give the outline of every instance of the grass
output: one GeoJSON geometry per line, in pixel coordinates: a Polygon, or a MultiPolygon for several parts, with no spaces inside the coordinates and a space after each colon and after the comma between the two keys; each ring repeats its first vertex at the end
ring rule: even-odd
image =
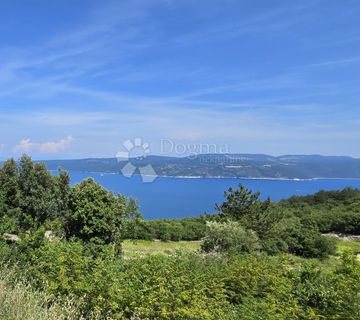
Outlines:
{"type": "Polygon", "coordinates": [[[139,240],[137,241],[127,240],[123,242],[122,246],[125,257],[132,257],[140,255],[151,254],[168,254],[178,250],[184,250],[197,251],[200,249],[201,241],[189,241],[171,242],[153,241],[139,240]]]}
{"type": "Polygon", "coordinates": [[[350,251],[355,255],[360,253],[360,243],[359,241],[343,240],[339,240],[337,244],[337,250],[340,255],[346,251],[350,251]]]}
{"type": "Polygon", "coordinates": [[[1,269],[0,274],[0,319],[5,320],[71,320],[84,319],[77,313],[77,306],[71,302],[67,303],[59,303],[53,300],[53,298],[44,292],[36,291],[28,284],[22,281],[12,281],[13,279],[9,280],[9,271],[6,269],[1,269]]]}
{"type": "MultiPolygon", "coordinates": [[[[173,252],[177,250],[184,250],[197,251],[200,249],[201,241],[189,241],[171,242],[153,241],[141,240],[135,241],[131,240],[127,240],[123,242],[123,249],[125,256],[132,256],[148,254],[167,254],[173,252]]],[[[337,245],[337,254],[340,255],[346,251],[350,251],[354,254],[360,254],[360,242],[356,241],[344,240],[338,240],[337,245]]]]}
{"type": "MultiPolygon", "coordinates": [[[[187,241],[173,242],[151,241],[141,240],[135,241],[131,240],[127,240],[123,242],[123,250],[125,258],[130,258],[142,256],[148,254],[169,254],[175,251],[179,250],[200,251],[201,241],[187,241]]],[[[316,264],[323,270],[333,270],[340,262],[339,257],[346,251],[351,251],[355,255],[360,254],[360,242],[347,240],[338,240],[337,245],[337,252],[336,256],[332,256],[325,260],[313,259],[316,264]]],[[[299,259],[299,263],[302,262],[303,258],[297,257],[294,256],[294,259],[299,259]]]]}

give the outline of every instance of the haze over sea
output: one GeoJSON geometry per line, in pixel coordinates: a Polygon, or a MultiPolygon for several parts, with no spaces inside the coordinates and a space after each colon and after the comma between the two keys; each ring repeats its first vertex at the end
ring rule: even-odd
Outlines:
{"type": "Polygon", "coordinates": [[[71,181],[72,185],[78,183],[87,177],[91,177],[96,181],[109,190],[136,198],[140,207],[140,211],[144,216],[145,219],[180,218],[194,216],[205,213],[215,213],[215,203],[221,203],[223,199],[223,193],[230,187],[236,187],[240,182],[254,191],[261,191],[261,198],[265,200],[269,195],[274,202],[294,195],[305,195],[314,193],[321,190],[337,190],[347,187],[360,188],[360,180],[353,179],[324,179],[302,180],[281,180],[257,179],[213,178],[198,178],[194,179],[186,178],[179,178],[159,177],[152,183],[143,183],[140,176],[134,176],[128,179],[120,174],[111,174],[93,173],[70,171],[71,181]]]}

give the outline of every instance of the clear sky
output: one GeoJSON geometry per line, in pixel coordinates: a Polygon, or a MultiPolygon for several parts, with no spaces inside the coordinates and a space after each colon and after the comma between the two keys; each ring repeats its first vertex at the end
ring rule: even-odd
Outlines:
{"type": "Polygon", "coordinates": [[[152,153],[160,154],[160,139],[169,139],[178,144],[205,144],[228,145],[230,152],[241,153],[350,155],[360,158],[360,1],[346,0],[337,1],[201,0],[136,0],[130,1],[28,0],[0,0],[0,158],[19,155],[25,152],[39,159],[113,156],[121,149],[124,140],[139,137],[150,144],[152,153]]]}

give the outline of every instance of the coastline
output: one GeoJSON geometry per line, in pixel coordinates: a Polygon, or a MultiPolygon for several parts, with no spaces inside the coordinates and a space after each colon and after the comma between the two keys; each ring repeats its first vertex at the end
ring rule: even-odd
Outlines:
{"type": "MultiPolygon", "coordinates": [[[[199,176],[176,176],[160,175],[156,175],[156,178],[161,178],[184,179],[228,179],[251,180],[258,180],[281,181],[303,181],[326,180],[360,180],[360,176],[359,178],[353,177],[355,178],[329,177],[324,177],[302,178],[288,178],[282,177],[284,178],[266,177],[248,177],[226,176],[205,176],[207,177],[199,176]]],[[[65,171],[71,172],[75,172],[87,174],[111,175],[123,175],[119,172],[112,172],[90,171],[67,170],[65,171]]],[[[132,176],[141,176],[140,174],[136,173],[132,176]]],[[[57,172],[57,170],[53,169],[49,172],[57,172]]],[[[154,177],[151,175],[142,175],[148,177],[154,177]]]]}

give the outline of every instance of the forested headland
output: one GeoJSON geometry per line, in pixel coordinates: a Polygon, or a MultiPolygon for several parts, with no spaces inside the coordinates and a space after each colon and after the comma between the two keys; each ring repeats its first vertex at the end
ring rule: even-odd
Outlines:
{"type": "MultiPolygon", "coordinates": [[[[192,177],[222,177],[245,178],[300,179],[325,178],[348,178],[352,179],[360,177],[360,159],[350,157],[334,156],[306,155],[286,155],[277,157],[263,154],[236,154],[210,153],[206,152],[205,154],[195,154],[190,156],[180,157],[162,156],[150,155],[146,157],[132,158],[131,161],[135,167],[140,167],[151,165],[158,176],[177,177],[187,176],[192,177]]],[[[92,172],[102,172],[121,173],[121,168],[126,165],[127,160],[114,158],[91,158],[89,159],[63,160],[49,160],[45,162],[49,169],[56,170],[59,166],[69,171],[92,172]]]]}
{"type": "Polygon", "coordinates": [[[360,264],[354,251],[339,252],[339,239],[324,234],[340,233],[360,235],[360,191],[351,189],[336,191],[323,191],[311,196],[290,198],[279,202],[261,201],[258,193],[241,186],[224,192],[224,201],[216,206],[216,214],[184,219],[147,221],[142,218],[135,200],[108,191],[90,178],[72,187],[68,173],[60,169],[58,175],[51,175],[44,163],[36,163],[24,155],[19,162],[10,159],[0,168],[0,319],[7,319],[255,319],[360,319],[360,264]],[[183,250],[160,254],[146,254],[128,257],[123,254],[122,242],[129,239],[135,242],[140,240],[175,241],[202,241],[198,251],[183,250]]]}

